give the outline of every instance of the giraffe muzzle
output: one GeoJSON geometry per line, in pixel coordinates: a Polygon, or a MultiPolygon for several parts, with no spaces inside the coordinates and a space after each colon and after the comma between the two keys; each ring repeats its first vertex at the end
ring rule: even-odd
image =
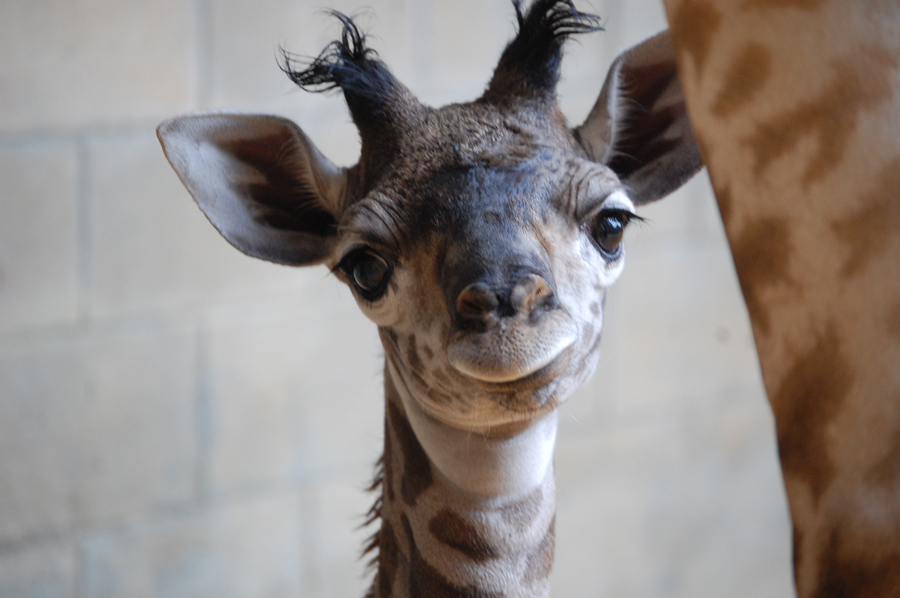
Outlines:
{"type": "Polygon", "coordinates": [[[569,350],[577,339],[577,329],[569,316],[561,308],[543,314],[537,322],[532,322],[524,315],[500,320],[486,331],[480,332],[459,330],[451,334],[448,344],[447,353],[450,364],[458,371],[476,382],[487,391],[510,392],[547,383],[563,371],[568,360],[569,350]]]}
{"type": "Polygon", "coordinates": [[[515,392],[524,388],[534,388],[548,382],[561,372],[568,361],[568,351],[577,339],[577,329],[566,312],[561,309],[551,284],[543,277],[533,272],[518,275],[514,283],[495,287],[482,280],[468,285],[458,294],[456,302],[457,325],[448,342],[448,359],[454,368],[490,392],[515,392]]]}

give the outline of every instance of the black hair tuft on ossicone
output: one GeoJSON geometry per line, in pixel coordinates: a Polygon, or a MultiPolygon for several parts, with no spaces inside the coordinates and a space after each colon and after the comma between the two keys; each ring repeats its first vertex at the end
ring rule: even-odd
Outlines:
{"type": "Polygon", "coordinates": [[[385,64],[378,58],[377,53],[366,45],[366,36],[350,17],[337,11],[330,11],[331,15],[338,19],[342,25],[341,39],[330,42],[315,59],[305,59],[281,49],[282,59],[280,66],[290,79],[302,89],[312,92],[322,92],[337,88],[341,88],[355,121],[358,117],[363,122],[383,110],[388,102],[396,95],[399,84],[385,64]],[[307,62],[305,68],[296,69],[295,64],[307,62]]]}
{"type": "Polygon", "coordinates": [[[513,0],[517,16],[518,30],[516,37],[509,43],[502,54],[485,97],[496,99],[511,95],[542,95],[553,92],[559,80],[563,46],[566,40],[573,35],[602,30],[599,16],[578,11],[571,0],[535,0],[528,10],[523,10],[523,0],[513,0]]]}

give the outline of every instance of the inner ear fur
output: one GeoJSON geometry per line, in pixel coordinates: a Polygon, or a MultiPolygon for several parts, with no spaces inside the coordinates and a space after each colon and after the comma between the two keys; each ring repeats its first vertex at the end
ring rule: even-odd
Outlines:
{"type": "Polygon", "coordinates": [[[703,166],[687,112],[680,81],[677,75],[674,48],[668,31],[664,31],[621,53],[611,66],[598,99],[584,123],[574,130],[576,137],[592,160],[606,165],[614,171],[626,187],[635,205],[644,204],[664,197],[685,183],[703,166]]]}
{"type": "Polygon", "coordinates": [[[219,113],[202,113],[179,116],[162,123],[156,130],[166,157],[207,218],[229,243],[246,254],[272,262],[296,266],[320,263],[330,255],[335,240],[338,220],[347,202],[347,169],[337,167],[322,155],[297,125],[287,119],[265,115],[219,113]]]}

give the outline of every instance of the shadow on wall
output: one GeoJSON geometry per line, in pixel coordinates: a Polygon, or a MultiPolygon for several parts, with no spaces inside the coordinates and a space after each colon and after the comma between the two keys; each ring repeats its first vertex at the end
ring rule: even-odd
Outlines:
{"type": "MultiPolygon", "coordinates": [[[[153,133],[157,122],[181,111],[222,108],[281,114],[299,122],[322,150],[339,163],[355,162],[359,142],[340,98],[299,93],[275,66],[276,47],[315,55],[337,32],[317,2],[297,1],[49,0],[0,3],[0,343],[0,596],[322,596],[361,596],[366,585],[358,555],[366,532],[354,530],[370,504],[362,491],[381,445],[381,350],[373,326],[360,315],[348,291],[321,269],[293,270],[246,258],[227,245],[203,218],[166,163],[153,133]]],[[[629,235],[627,269],[608,300],[601,365],[592,381],[564,410],[556,461],[559,495],[554,596],[738,597],[792,596],[788,522],[775,454],[773,427],[759,378],[747,318],[705,174],[668,199],[643,211],[650,223],[629,235]]],[[[479,96],[512,29],[513,11],[506,0],[369,0],[366,24],[376,49],[425,103],[440,104],[479,96]]],[[[584,119],[615,51],[665,26],[658,2],[610,0],[593,4],[608,30],[570,45],[561,92],[563,109],[574,123],[584,119]]],[[[362,4],[348,0],[331,6],[353,14],[362,4]]]]}

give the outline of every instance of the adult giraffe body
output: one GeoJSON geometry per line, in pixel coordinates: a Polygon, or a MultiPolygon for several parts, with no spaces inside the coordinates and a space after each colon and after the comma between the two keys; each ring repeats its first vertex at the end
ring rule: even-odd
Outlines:
{"type": "Polygon", "coordinates": [[[565,38],[595,29],[597,18],[576,11],[569,0],[537,0],[524,12],[516,2],[520,31],[503,53],[485,95],[473,102],[436,109],[424,106],[373,55],[353,22],[341,14],[345,34],[301,71],[286,60],[285,70],[302,88],[340,87],[362,139],[360,163],[349,169],[337,168],[321,155],[297,126],[277,117],[217,113],[181,116],[160,125],[159,135],[170,162],[210,221],[235,247],[253,256],[288,265],[327,264],[353,291],[361,310],[377,324],[385,353],[385,448],[375,488],[382,492],[371,513],[381,523],[371,545],[378,565],[370,596],[380,598],[535,598],[548,595],[554,540],[555,497],[552,458],[559,405],[589,378],[597,362],[605,292],[623,269],[622,233],[636,206],[662,197],[682,184],[701,167],[676,77],[672,43],[664,33],[619,56],[585,124],[571,130],[557,107],[555,90],[565,38]]]}
{"type": "Polygon", "coordinates": [[[853,597],[883,598],[900,596],[900,3],[888,0],[665,0],[689,111],[715,190],[752,322],[764,380],[776,420],[781,461],[794,527],[795,572],[799,598],[853,597]]]}

